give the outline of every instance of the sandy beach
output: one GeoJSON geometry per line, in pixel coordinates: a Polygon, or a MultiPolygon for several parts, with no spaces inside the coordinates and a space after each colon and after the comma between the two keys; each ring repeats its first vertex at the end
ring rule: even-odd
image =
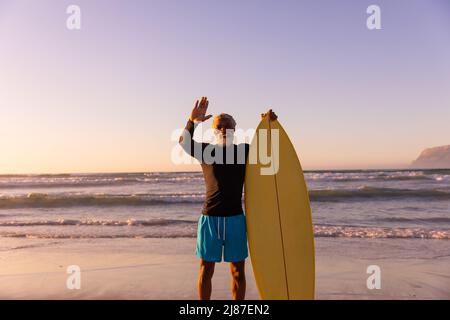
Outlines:
{"type": "MultiPolygon", "coordinates": [[[[2,245],[10,248],[0,253],[0,299],[197,299],[196,285],[198,270],[198,258],[194,256],[195,239],[189,238],[165,239],[44,239],[34,240],[30,246],[30,239],[3,238],[2,245]],[[78,265],[81,269],[81,290],[69,290],[66,286],[66,268],[70,265],[78,265]]],[[[316,299],[450,299],[450,248],[448,241],[411,239],[406,240],[318,238],[316,242],[316,299]],[[381,289],[368,290],[366,286],[366,267],[373,264],[381,266],[381,289]]],[[[213,299],[231,299],[228,264],[222,263],[217,265],[213,281],[213,299]]],[[[247,299],[259,299],[249,259],[247,265],[247,299]]]]}

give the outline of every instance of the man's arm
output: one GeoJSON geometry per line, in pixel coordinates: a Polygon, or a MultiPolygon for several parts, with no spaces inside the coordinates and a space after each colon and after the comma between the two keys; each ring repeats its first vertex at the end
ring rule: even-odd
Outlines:
{"type": "Polygon", "coordinates": [[[189,119],[183,132],[179,139],[180,144],[185,151],[187,153],[201,162],[203,158],[202,155],[204,150],[208,144],[206,143],[199,143],[193,139],[195,129],[199,122],[195,122],[189,119]]]}
{"type": "Polygon", "coordinates": [[[209,143],[202,143],[196,142],[193,138],[195,129],[198,123],[205,121],[212,117],[212,115],[206,115],[207,107],[208,109],[209,102],[206,97],[203,97],[199,100],[197,100],[184,130],[180,137],[179,142],[185,151],[193,157],[202,162],[203,156],[203,151],[209,143]]]}

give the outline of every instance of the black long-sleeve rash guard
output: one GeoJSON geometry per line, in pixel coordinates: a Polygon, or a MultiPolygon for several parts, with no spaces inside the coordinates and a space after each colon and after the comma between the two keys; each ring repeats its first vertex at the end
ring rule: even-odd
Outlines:
{"type": "Polygon", "coordinates": [[[242,202],[242,194],[245,175],[245,165],[249,150],[249,144],[243,143],[238,145],[234,144],[227,146],[196,142],[193,138],[195,127],[194,121],[188,120],[185,130],[179,141],[185,151],[200,162],[202,168],[206,189],[206,195],[202,210],[203,215],[218,216],[231,216],[243,213],[242,202]]]}

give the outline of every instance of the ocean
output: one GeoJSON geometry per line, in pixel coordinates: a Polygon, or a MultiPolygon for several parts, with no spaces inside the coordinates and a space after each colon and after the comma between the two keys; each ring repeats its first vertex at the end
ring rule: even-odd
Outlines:
{"type": "MultiPolygon", "coordinates": [[[[203,177],[201,172],[154,172],[148,173],[8,175],[0,175],[0,238],[56,239],[135,238],[164,238],[195,237],[198,219],[204,197],[203,177]]],[[[305,171],[311,202],[315,237],[407,239],[434,239],[444,241],[450,240],[450,170],[348,170],[344,171],[305,171]]],[[[0,251],[8,249],[0,243],[0,251]]]]}

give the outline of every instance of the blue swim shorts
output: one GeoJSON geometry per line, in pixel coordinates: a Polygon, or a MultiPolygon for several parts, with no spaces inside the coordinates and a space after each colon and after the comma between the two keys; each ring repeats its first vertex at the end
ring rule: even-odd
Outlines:
{"type": "Polygon", "coordinates": [[[225,217],[209,216],[202,214],[199,219],[198,224],[197,238],[196,255],[203,260],[210,262],[222,262],[222,252],[224,262],[237,262],[245,260],[248,256],[248,252],[245,217],[243,214],[225,217]]]}

